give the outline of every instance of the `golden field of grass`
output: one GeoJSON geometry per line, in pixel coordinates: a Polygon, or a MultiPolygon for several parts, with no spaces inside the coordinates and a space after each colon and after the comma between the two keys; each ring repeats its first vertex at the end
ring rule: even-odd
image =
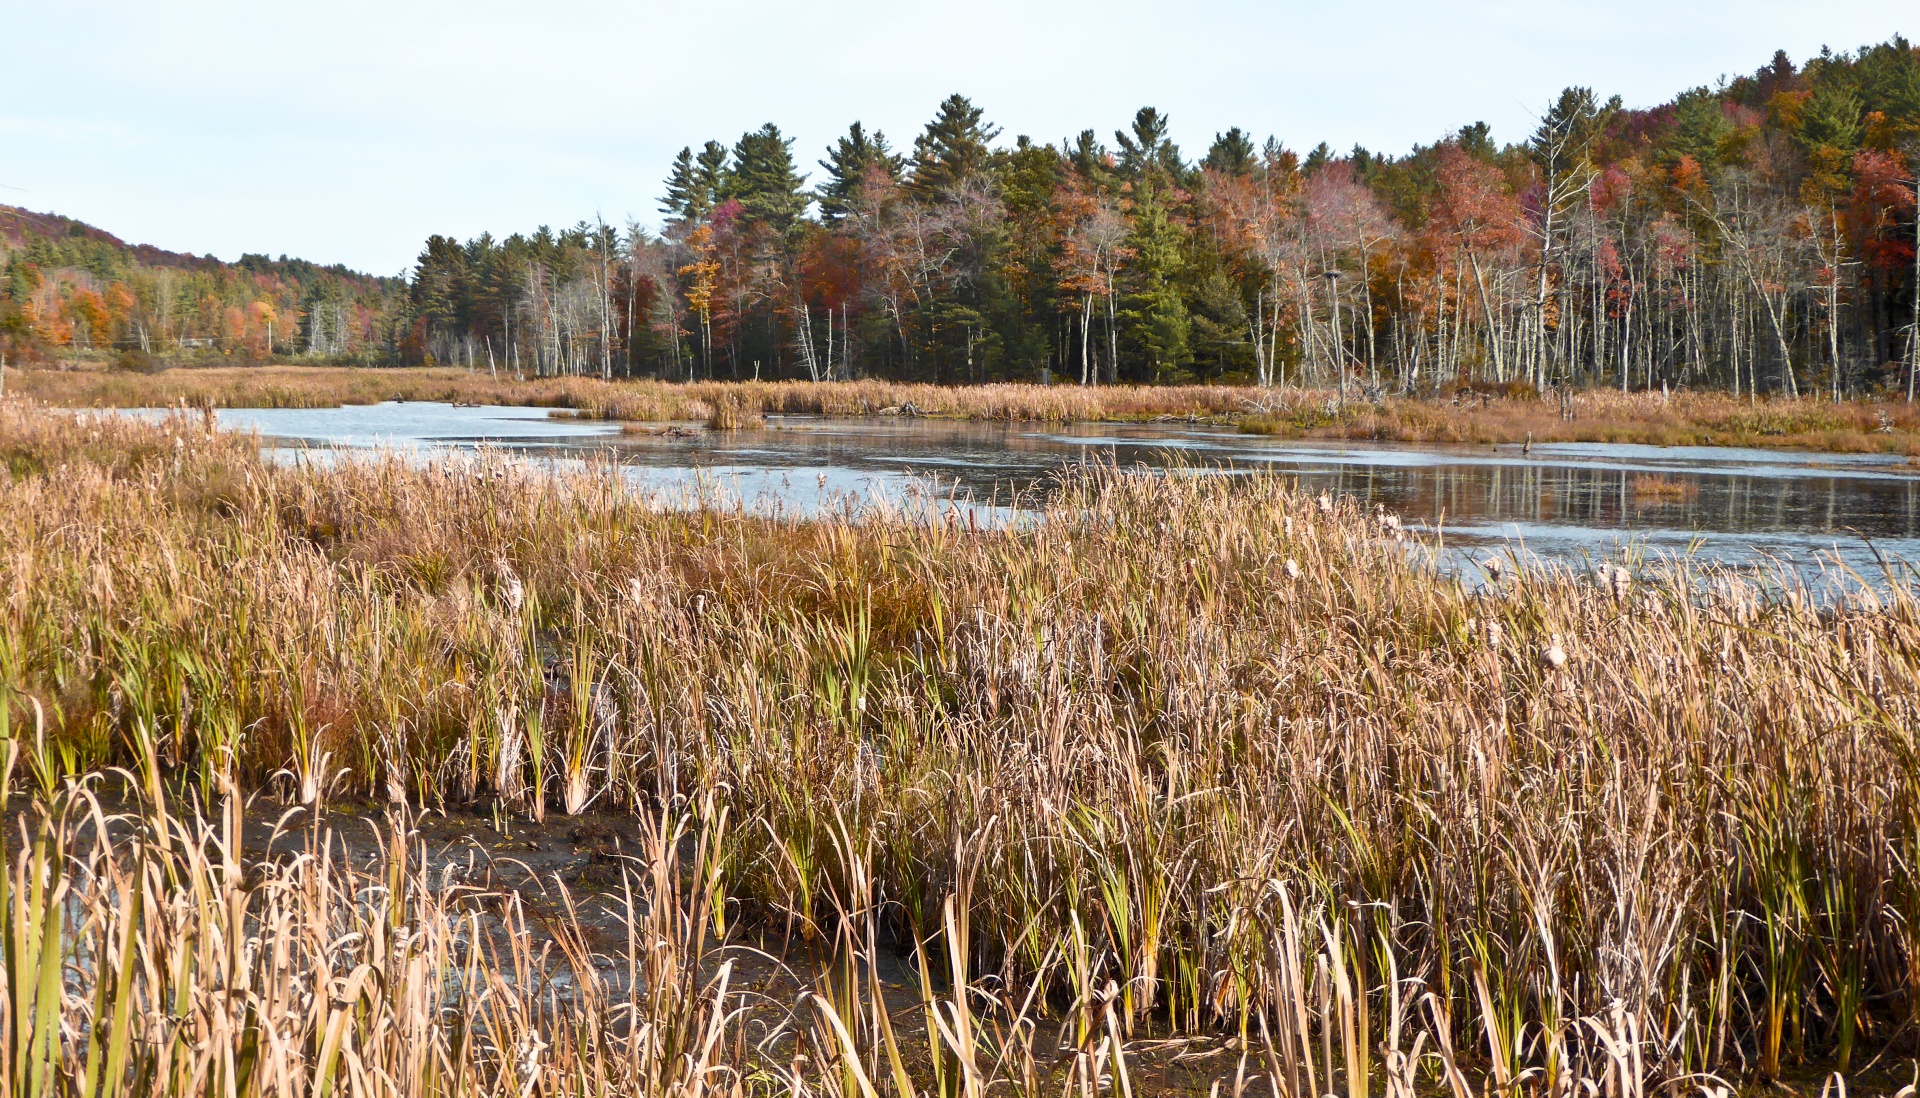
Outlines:
{"type": "Polygon", "coordinates": [[[0,401],[0,679],[17,819],[0,906],[0,1071],[11,1094],[1130,1095],[1170,1090],[1297,1097],[1710,1094],[1847,1077],[1856,1093],[1901,1086],[1920,1035],[1920,602],[1898,581],[1826,601],[1707,567],[1508,568],[1476,588],[1425,567],[1392,517],[1291,489],[1283,479],[1078,474],[1017,529],[973,531],[930,510],[776,521],[717,506],[678,511],[631,493],[609,467],[551,474],[492,457],[276,467],[198,414],[145,422],[0,401]],[[408,839],[408,819],[445,810],[537,821],[599,811],[641,822],[611,942],[559,911],[532,922],[518,897],[472,883],[408,839]],[[736,979],[730,953],[768,933],[811,950],[808,990],[775,1003],[736,979]],[[314,836],[302,856],[245,864],[236,851],[244,796],[255,819],[297,809],[314,836]],[[391,813],[390,838],[366,859],[336,858],[319,822],[336,806],[391,813]]]}

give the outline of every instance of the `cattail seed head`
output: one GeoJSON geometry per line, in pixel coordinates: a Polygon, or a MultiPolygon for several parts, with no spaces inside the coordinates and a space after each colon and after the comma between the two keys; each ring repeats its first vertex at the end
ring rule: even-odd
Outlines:
{"type": "Polygon", "coordinates": [[[524,605],[525,599],[525,591],[523,582],[508,562],[504,558],[496,561],[496,570],[502,585],[502,595],[510,613],[518,614],[524,605]]]}
{"type": "Polygon", "coordinates": [[[1544,666],[1550,670],[1556,671],[1563,670],[1568,662],[1568,657],[1560,637],[1555,635],[1541,653],[1541,660],[1544,666]]]}

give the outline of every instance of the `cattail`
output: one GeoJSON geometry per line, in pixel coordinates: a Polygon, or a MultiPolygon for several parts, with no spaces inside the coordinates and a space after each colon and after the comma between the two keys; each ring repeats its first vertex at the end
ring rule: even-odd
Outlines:
{"type": "Polygon", "coordinates": [[[1323,515],[1331,515],[1334,509],[1332,500],[1328,493],[1324,491],[1317,496],[1316,502],[1323,515]]]}
{"type": "Polygon", "coordinates": [[[1551,639],[1550,643],[1543,650],[1541,654],[1541,660],[1544,666],[1550,670],[1557,671],[1562,670],[1567,666],[1568,658],[1560,636],[1556,634],[1551,639]]]}
{"type": "Polygon", "coordinates": [[[1501,579],[1505,565],[1501,558],[1495,557],[1490,557],[1480,562],[1480,568],[1492,581],[1497,582],[1501,579]]]}
{"type": "Polygon", "coordinates": [[[1631,573],[1623,567],[1617,567],[1612,570],[1611,577],[1611,587],[1613,595],[1616,601],[1624,602],[1629,597],[1632,581],[1631,573]]]}
{"type": "Polygon", "coordinates": [[[501,705],[495,711],[497,736],[495,751],[495,787],[504,799],[511,803],[517,803],[525,792],[523,765],[524,740],[517,714],[511,705],[501,705]]]}
{"type": "Polygon", "coordinates": [[[1485,623],[1485,641],[1489,648],[1497,648],[1502,645],[1504,638],[1504,628],[1496,621],[1490,620],[1485,623]]]}
{"type": "Polygon", "coordinates": [[[510,614],[518,615],[525,603],[525,592],[524,585],[512,567],[504,558],[496,562],[496,570],[502,585],[502,595],[510,614]]]}
{"type": "Polygon", "coordinates": [[[1289,557],[1284,563],[1283,569],[1286,575],[1289,580],[1298,580],[1301,574],[1301,568],[1297,561],[1289,557]]]}
{"type": "Polygon", "coordinates": [[[1288,537],[1293,537],[1293,515],[1282,515],[1280,518],[1280,532],[1288,537]]]}

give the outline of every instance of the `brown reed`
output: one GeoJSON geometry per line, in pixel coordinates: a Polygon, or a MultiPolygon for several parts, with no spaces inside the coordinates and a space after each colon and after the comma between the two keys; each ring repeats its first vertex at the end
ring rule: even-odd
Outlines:
{"type": "MultiPolygon", "coordinates": [[[[1281,1095],[1643,1092],[1719,1079],[1798,1079],[1911,1055],[1920,996],[1920,800],[1920,614],[1907,585],[1848,582],[1824,602],[1779,578],[1673,565],[1592,579],[1545,567],[1509,567],[1484,588],[1436,575],[1401,530],[1345,501],[1303,498],[1281,479],[1131,476],[1109,470],[1066,481],[1029,524],[979,532],[924,508],[782,522],[715,505],[683,512],[630,492],[608,467],[555,475],[496,459],[275,467],[198,416],[148,423],[0,403],[6,525],[0,528],[0,681],[25,783],[54,799],[72,778],[126,766],[154,804],[185,796],[215,805],[231,783],[269,787],[290,804],[368,795],[405,810],[476,801],[535,818],[593,802],[707,836],[697,922],[772,927],[838,956],[796,1018],[814,1051],[763,1085],[844,1093],[1033,1093],[1058,1068],[1076,1090],[1127,1086],[1148,1036],[1233,1042],[1223,1086],[1255,1077],[1281,1095]],[[895,948],[923,967],[920,1038],[876,999],[875,957],[895,948]],[[1040,1021],[1059,1029],[1059,1050],[1035,1044],[1040,1021]]],[[[360,1022],[370,978],[300,1007],[299,1050],[360,1022]]],[[[607,1031],[603,1016],[529,1007],[517,1036],[607,1031]]],[[[550,1093],[618,1089],[583,1050],[550,1093]]],[[[243,1050],[237,1025],[189,1035],[195,1053],[243,1050]]],[[[194,975],[169,986],[199,1004],[233,983],[194,975]]],[[[156,938],[159,959],[239,939],[156,938]]],[[[679,1030],[726,1031],[721,1000],[679,1030]]],[[[480,1076],[521,1092],[500,1053],[480,1076]]],[[[692,1093],[680,1067],[644,1092],[692,1093]]]]}

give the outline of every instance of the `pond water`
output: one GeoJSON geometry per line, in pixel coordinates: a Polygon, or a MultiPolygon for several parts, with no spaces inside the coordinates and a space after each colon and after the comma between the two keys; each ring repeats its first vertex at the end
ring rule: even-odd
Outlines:
{"type": "Polygon", "coordinates": [[[1239,434],[1230,428],[1169,424],[1056,426],[896,419],[770,418],[765,428],[730,433],[554,418],[542,409],[394,403],[329,409],[236,409],[219,411],[222,425],[258,431],[276,456],[330,455],[376,447],[397,447],[425,454],[486,446],[538,458],[612,457],[634,484],[648,488],[719,495],[758,510],[801,513],[879,498],[897,501],[932,490],[979,521],[1001,521],[1067,464],[1112,460],[1122,466],[1201,467],[1229,474],[1266,469],[1296,478],[1301,485],[1379,502],[1428,535],[1438,530],[1456,559],[1485,555],[1488,547],[1576,562],[1634,551],[1742,564],[1775,560],[1807,573],[1839,562],[1877,583],[1884,577],[1881,561],[1920,561],[1920,468],[1899,457],[1713,448],[1591,444],[1453,446],[1285,441],[1239,434]]]}

